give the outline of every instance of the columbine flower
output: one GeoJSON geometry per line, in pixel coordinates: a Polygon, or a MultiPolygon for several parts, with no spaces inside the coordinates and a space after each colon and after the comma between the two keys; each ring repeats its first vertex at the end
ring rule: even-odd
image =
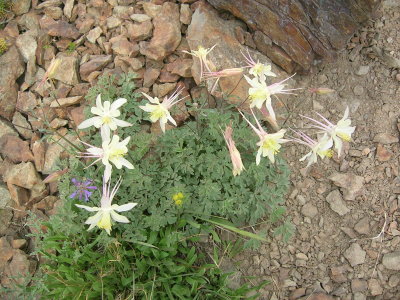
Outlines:
{"type": "Polygon", "coordinates": [[[191,52],[185,51],[181,51],[183,52],[191,55],[197,57],[200,61],[200,82],[203,76],[204,68],[205,68],[209,71],[211,71],[208,65],[207,55],[211,52],[216,45],[215,45],[208,49],[207,49],[201,46],[198,47],[198,50],[192,50],[191,52]]]}
{"type": "Polygon", "coordinates": [[[129,169],[133,169],[134,167],[129,161],[124,158],[128,151],[126,145],[129,143],[130,137],[127,138],[120,142],[118,137],[120,136],[114,135],[112,139],[106,138],[102,144],[102,148],[95,147],[89,144],[83,143],[89,146],[88,150],[80,157],[97,158],[91,165],[99,161],[100,159],[105,166],[105,170],[104,177],[106,183],[111,176],[112,168],[111,162],[117,169],[121,169],[123,165],[129,169]]]}
{"type": "Polygon", "coordinates": [[[272,84],[267,87],[265,80],[261,80],[257,77],[250,79],[248,76],[244,75],[245,79],[249,83],[251,87],[249,89],[250,108],[256,107],[260,110],[264,102],[266,102],[266,106],[268,110],[271,115],[275,116],[272,106],[271,101],[271,96],[275,94],[294,94],[290,92],[298,89],[284,89],[285,84],[281,84],[293,77],[293,75],[277,83],[272,84]]]}
{"type": "Polygon", "coordinates": [[[295,131],[296,134],[300,136],[301,139],[294,138],[292,141],[308,146],[312,150],[298,161],[303,161],[308,158],[308,162],[307,167],[308,167],[312,164],[317,162],[318,156],[322,159],[326,157],[332,157],[334,152],[330,149],[333,145],[332,139],[325,134],[320,138],[318,142],[314,140],[307,135],[302,132],[295,131]]]}
{"type": "Polygon", "coordinates": [[[128,223],[130,222],[126,217],[116,213],[130,210],[138,204],[136,203],[129,203],[122,205],[112,204],[112,201],[121,183],[121,179],[120,178],[110,193],[110,182],[107,186],[106,180],[103,180],[103,190],[100,207],[90,207],[83,205],[75,204],[77,207],[82,208],[90,212],[98,212],[93,216],[89,217],[84,223],[90,225],[88,229],[89,230],[93,229],[96,226],[101,229],[105,229],[109,236],[112,229],[112,223],[111,219],[115,221],[115,222],[128,223]]]}
{"type": "Polygon", "coordinates": [[[223,131],[223,135],[229,151],[233,167],[233,175],[235,176],[240,175],[244,168],[241,158],[240,152],[236,149],[235,143],[232,137],[233,130],[230,124],[228,127],[227,125],[224,133],[223,131]]]}
{"type": "Polygon", "coordinates": [[[336,125],[332,123],[324,117],[321,114],[317,113],[320,118],[326,123],[323,123],[309,117],[302,116],[312,121],[318,125],[313,125],[313,127],[320,129],[329,134],[330,138],[334,140],[335,148],[338,152],[339,157],[340,156],[342,147],[343,145],[342,140],[347,141],[351,141],[351,134],[355,131],[355,127],[350,126],[352,121],[348,117],[349,113],[349,109],[347,106],[343,117],[341,120],[340,119],[336,125]]]}
{"type": "Polygon", "coordinates": [[[180,94],[183,90],[183,88],[177,90],[169,97],[165,97],[162,103],[160,103],[159,99],[156,97],[153,98],[146,94],[142,93],[152,104],[148,103],[144,106],[138,106],[143,110],[150,113],[150,118],[151,122],[156,123],[159,119],[161,129],[165,134],[165,124],[169,121],[177,127],[176,121],[171,117],[169,110],[172,109],[170,108],[185,98],[177,99],[180,94]]]}
{"type": "Polygon", "coordinates": [[[92,180],[80,181],[79,181],[74,178],[71,180],[74,185],[76,188],[76,190],[68,197],[72,199],[78,196],[79,200],[82,200],[83,196],[85,198],[84,201],[87,202],[89,201],[89,197],[92,195],[92,191],[89,190],[94,190],[98,188],[95,186],[91,186],[92,180]]]}
{"type": "Polygon", "coordinates": [[[100,93],[96,99],[96,107],[91,107],[91,113],[98,116],[93,117],[82,122],[78,127],[78,129],[82,129],[87,128],[91,126],[95,126],[97,128],[101,128],[101,134],[105,137],[110,136],[110,131],[116,130],[118,126],[123,127],[132,126],[132,124],[122,120],[116,118],[120,116],[119,108],[128,101],[124,98],[120,98],[111,103],[108,101],[104,101],[104,104],[102,104],[100,93]]]}
{"type": "Polygon", "coordinates": [[[285,134],[286,130],[282,129],[275,133],[269,134],[264,130],[254,114],[253,110],[252,112],[253,116],[256,121],[258,128],[257,128],[244,116],[242,112],[239,111],[243,117],[255,132],[259,136],[260,140],[257,144],[259,147],[256,158],[256,165],[259,165],[261,158],[267,156],[272,163],[276,162],[275,161],[275,156],[280,150],[282,142],[283,144],[289,141],[283,138],[284,134],[285,134]]]}
{"type": "Polygon", "coordinates": [[[248,64],[246,67],[250,68],[249,73],[254,76],[259,77],[262,82],[266,79],[266,76],[276,77],[276,74],[271,71],[271,65],[263,64],[258,61],[256,63],[254,60],[250,55],[250,54],[247,48],[247,57],[243,52],[242,54],[248,64]]]}
{"type": "Polygon", "coordinates": [[[173,201],[174,199],[175,205],[180,206],[183,204],[183,200],[185,197],[183,193],[181,192],[177,193],[172,196],[173,201]]]}
{"type": "Polygon", "coordinates": [[[211,89],[210,93],[213,93],[218,83],[220,78],[224,78],[237,75],[241,75],[243,73],[243,69],[241,68],[231,68],[227,69],[224,69],[220,71],[212,72],[204,72],[204,78],[207,79],[217,79],[213,85],[211,89]]]}

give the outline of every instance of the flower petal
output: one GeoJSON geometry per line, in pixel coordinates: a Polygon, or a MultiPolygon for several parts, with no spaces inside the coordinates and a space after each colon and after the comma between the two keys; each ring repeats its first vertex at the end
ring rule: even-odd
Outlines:
{"type": "Polygon", "coordinates": [[[79,207],[91,212],[99,211],[101,209],[98,207],[91,207],[83,205],[77,204],[75,204],[75,206],[79,207]]]}
{"type": "Polygon", "coordinates": [[[88,218],[85,222],[85,224],[90,224],[90,225],[94,224],[95,225],[99,222],[102,217],[103,213],[102,211],[98,211],[96,214],[88,218]]]}
{"type": "Polygon", "coordinates": [[[128,122],[118,119],[114,119],[115,124],[120,127],[127,127],[132,126],[132,124],[128,122]]]}
{"type": "Polygon", "coordinates": [[[99,94],[96,98],[96,104],[97,108],[101,109],[102,110],[103,110],[103,106],[101,100],[101,94],[99,94]]]}
{"type": "Polygon", "coordinates": [[[91,126],[96,126],[94,127],[99,128],[103,122],[102,121],[101,117],[93,117],[88,119],[83,121],[83,122],[79,124],[78,129],[82,129],[87,128],[91,126]]]}
{"type": "Polygon", "coordinates": [[[118,212],[128,211],[135,207],[138,203],[126,203],[128,204],[118,205],[113,204],[115,205],[113,205],[113,209],[118,212]]]}
{"type": "Polygon", "coordinates": [[[127,102],[127,99],[123,98],[120,98],[116,100],[111,104],[110,109],[111,111],[116,110],[120,107],[127,102]]]}
{"type": "Polygon", "coordinates": [[[114,211],[110,211],[112,219],[117,222],[124,223],[130,223],[129,219],[126,217],[119,214],[114,211]]]}
{"type": "Polygon", "coordinates": [[[122,157],[120,159],[120,163],[124,166],[129,169],[134,169],[134,168],[133,164],[129,162],[129,161],[122,157]]]}

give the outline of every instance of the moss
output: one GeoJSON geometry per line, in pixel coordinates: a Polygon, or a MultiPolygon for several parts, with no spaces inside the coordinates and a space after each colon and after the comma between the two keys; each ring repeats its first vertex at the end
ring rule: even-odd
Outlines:
{"type": "Polygon", "coordinates": [[[2,38],[0,38],[0,55],[2,55],[5,51],[6,53],[6,51],[8,47],[6,40],[2,38]]]}

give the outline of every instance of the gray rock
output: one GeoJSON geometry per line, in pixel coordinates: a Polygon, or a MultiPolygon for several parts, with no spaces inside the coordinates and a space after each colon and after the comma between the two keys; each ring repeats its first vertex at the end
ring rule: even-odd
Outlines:
{"type": "Polygon", "coordinates": [[[361,248],[359,244],[355,243],[353,243],[344,253],[344,257],[348,260],[351,266],[353,267],[360,264],[364,263],[365,261],[366,252],[361,248]]]}
{"type": "MultiPolygon", "coordinates": [[[[17,111],[14,114],[12,122],[19,133],[26,139],[30,139],[32,136],[33,132],[30,124],[22,114],[17,111]]],[[[0,134],[0,138],[1,140],[1,136],[0,134]]]]}
{"type": "Polygon", "coordinates": [[[78,74],[78,57],[66,55],[62,53],[59,55],[57,55],[57,59],[60,59],[61,61],[59,65],[55,70],[53,76],[52,74],[52,78],[60,81],[69,85],[75,85],[79,83],[78,74]]]}
{"type": "Polygon", "coordinates": [[[396,251],[394,252],[388,253],[383,256],[382,262],[385,268],[392,270],[400,271],[400,251],[396,251]]]}
{"type": "Polygon", "coordinates": [[[366,235],[370,233],[370,229],[369,218],[367,217],[365,217],[363,218],[357,222],[354,228],[359,234],[364,234],[366,235]]]}
{"type": "Polygon", "coordinates": [[[388,281],[388,285],[392,288],[398,286],[400,283],[400,275],[398,274],[394,274],[390,276],[388,281]]]}
{"type": "Polygon", "coordinates": [[[16,40],[16,45],[18,48],[25,62],[29,61],[31,57],[34,57],[36,52],[37,46],[37,42],[33,32],[29,31],[26,32],[18,36],[16,40]]]}
{"type": "Polygon", "coordinates": [[[0,236],[2,236],[6,234],[9,229],[9,224],[13,216],[13,211],[9,209],[0,209],[0,236]]]}
{"type": "Polygon", "coordinates": [[[327,195],[326,200],[329,204],[331,209],[337,213],[341,216],[342,216],[348,213],[350,210],[345,204],[339,191],[340,190],[334,190],[327,195]]]}
{"type": "Polygon", "coordinates": [[[311,203],[307,203],[302,207],[301,212],[304,216],[308,217],[313,218],[318,214],[318,210],[316,206],[315,206],[311,203]]]}
{"type": "Polygon", "coordinates": [[[352,173],[335,173],[328,178],[337,186],[341,188],[342,188],[343,194],[345,200],[354,200],[355,198],[363,193],[363,190],[364,178],[360,176],[358,176],[352,173]]]}
{"type": "Polygon", "coordinates": [[[356,294],[355,292],[353,299],[356,300],[364,300],[368,299],[365,297],[367,296],[362,293],[358,292],[356,294]]]}
{"type": "Polygon", "coordinates": [[[89,31],[86,37],[89,42],[94,44],[99,37],[100,37],[102,33],[102,29],[99,27],[95,27],[95,28],[89,31]]]}
{"type": "Polygon", "coordinates": [[[31,5],[31,0],[14,0],[12,3],[12,12],[16,14],[17,16],[20,15],[26,14],[28,12],[31,5]]]}
{"type": "Polygon", "coordinates": [[[383,293],[383,289],[378,279],[373,279],[375,278],[368,280],[368,287],[371,294],[373,296],[381,295],[383,293]]]}
{"type": "Polygon", "coordinates": [[[142,22],[143,22],[151,20],[151,17],[147,16],[149,15],[143,14],[132,14],[130,17],[133,21],[141,23],[142,22]]]}
{"type": "Polygon", "coordinates": [[[370,69],[371,68],[367,65],[365,66],[360,66],[356,72],[355,73],[356,75],[361,76],[367,75],[370,69]]]}
{"type": "Polygon", "coordinates": [[[388,144],[395,143],[399,142],[399,138],[391,135],[387,133],[379,133],[376,135],[375,136],[373,141],[376,142],[383,144],[388,144]]]}
{"type": "Polygon", "coordinates": [[[18,136],[18,134],[17,132],[12,125],[12,124],[0,118],[0,138],[1,138],[5,135],[11,135],[18,136]]]}
{"type": "Polygon", "coordinates": [[[5,185],[0,183],[0,209],[4,209],[11,205],[12,203],[11,195],[10,194],[6,186],[5,185]]]}

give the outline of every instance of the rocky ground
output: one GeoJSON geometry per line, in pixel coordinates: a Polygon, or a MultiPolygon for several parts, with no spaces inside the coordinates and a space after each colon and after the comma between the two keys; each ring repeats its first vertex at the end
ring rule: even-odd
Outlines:
{"type": "MultiPolygon", "coordinates": [[[[210,58],[216,69],[241,66],[243,59],[237,49],[248,45],[253,56],[265,61],[269,60],[253,50],[256,46],[245,24],[226,14],[219,15],[200,1],[181,1],[174,3],[166,1],[100,0],[82,1],[38,0],[17,0],[14,5],[10,20],[0,34],[8,42],[9,50],[0,57],[0,172],[5,183],[0,183],[0,276],[2,286],[10,286],[14,280],[21,284],[28,284],[24,278],[12,279],[14,275],[33,273],[37,266],[35,258],[28,255],[33,246],[24,236],[30,230],[25,222],[28,210],[44,220],[54,213],[62,201],[56,197],[57,183],[47,183],[44,178],[56,170],[58,160],[66,155],[63,142],[53,133],[53,139],[42,139],[45,124],[49,131],[64,135],[83,120],[84,96],[101,74],[116,74],[136,72],[140,77],[135,81],[141,90],[162,98],[179,85],[186,87],[186,93],[196,100],[206,89],[197,86],[199,63],[181,50],[196,50],[199,45],[209,47],[218,44],[210,58]],[[53,58],[58,58],[61,64],[52,72],[48,72],[53,58]],[[41,83],[47,71],[52,80],[41,83]]],[[[291,86],[304,87],[303,91],[284,100],[293,116],[286,123],[292,127],[307,127],[305,120],[298,117],[298,113],[316,117],[314,110],[337,122],[348,105],[353,124],[357,127],[353,142],[346,145],[344,155],[320,163],[307,170],[298,160],[304,153],[301,147],[289,146],[285,153],[292,169],[292,188],[287,200],[288,212],[296,226],[295,234],[287,245],[274,239],[256,252],[238,257],[237,264],[242,274],[254,276],[273,281],[264,289],[262,299],[400,299],[400,229],[398,225],[400,184],[398,155],[399,151],[400,47],[400,7],[397,2],[387,0],[376,21],[371,21],[355,35],[335,64],[315,68],[313,75],[298,76],[291,86]],[[336,91],[326,95],[312,94],[307,89],[311,88],[328,87],[336,91]]],[[[247,87],[236,78],[221,80],[221,92],[233,91],[232,96],[242,97],[247,87]]],[[[188,117],[187,113],[178,118],[182,122],[188,117]]],[[[151,131],[160,131],[156,125],[151,131]]]]}

